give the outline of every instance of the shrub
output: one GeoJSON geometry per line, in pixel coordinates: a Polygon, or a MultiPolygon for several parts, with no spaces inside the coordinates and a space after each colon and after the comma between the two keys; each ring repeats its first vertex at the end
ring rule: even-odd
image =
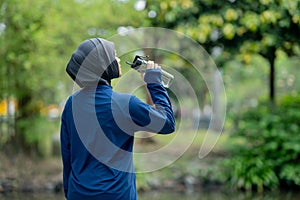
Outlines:
{"type": "Polygon", "coordinates": [[[238,130],[233,135],[233,137],[243,141],[231,153],[231,157],[224,162],[226,167],[229,181],[235,187],[241,189],[262,191],[265,189],[273,189],[284,186],[293,187],[299,187],[300,185],[300,127],[300,96],[286,96],[280,100],[277,106],[271,105],[266,103],[262,103],[256,108],[245,112],[242,117],[238,130]]]}
{"type": "Polygon", "coordinates": [[[53,134],[60,130],[56,127],[59,127],[58,122],[49,120],[47,117],[43,117],[39,116],[40,117],[34,117],[31,119],[22,120],[20,123],[20,127],[22,127],[23,132],[18,134],[22,134],[23,139],[22,143],[24,150],[38,155],[42,157],[48,157],[52,155],[52,151],[53,151],[52,147],[53,143],[52,138],[53,134]]]}

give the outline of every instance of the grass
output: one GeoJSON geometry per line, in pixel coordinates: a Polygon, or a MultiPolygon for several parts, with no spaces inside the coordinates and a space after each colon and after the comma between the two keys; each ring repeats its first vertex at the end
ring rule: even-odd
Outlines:
{"type": "Polygon", "coordinates": [[[193,130],[187,130],[183,132],[176,132],[172,134],[166,135],[156,135],[152,134],[147,138],[139,138],[139,135],[144,133],[139,133],[135,145],[135,152],[147,152],[156,150],[164,147],[169,145],[176,146],[176,149],[172,149],[175,151],[182,150],[184,147],[186,151],[198,149],[200,151],[201,148],[211,150],[214,152],[221,152],[224,150],[228,149],[228,145],[229,147],[232,142],[230,142],[227,133],[223,133],[219,134],[212,131],[207,130],[201,130],[197,131],[193,130]]]}
{"type": "Polygon", "coordinates": [[[211,182],[217,182],[223,179],[219,163],[226,154],[227,150],[230,149],[233,144],[227,133],[223,133],[220,135],[212,131],[200,130],[198,131],[186,129],[185,131],[167,135],[151,135],[149,144],[146,139],[136,139],[135,152],[158,152],[158,156],[152,161],[151,159],[143,160],[138,158],[135,162],[137,171],[141,170],[140,168],[146,166],[144,165],[151,166],[151,162],[162,163],[167,159],[173,160],[169,164],[165,164],[162,168],[145,173],[137,173],[137,185],[140,190],[149,190],[152,188],[165,188],[175,190],[186,190],[184,182],[188,176],[193,180],[195,184],[201,184],[211,182]],[[206,155],[203,157],[199,156],[200,150],[202,154],[206,155]]]}

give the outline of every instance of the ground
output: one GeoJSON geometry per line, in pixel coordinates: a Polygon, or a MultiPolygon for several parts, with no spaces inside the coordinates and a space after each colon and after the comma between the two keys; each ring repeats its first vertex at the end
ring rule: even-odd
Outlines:
{"type": "MultiPolygon", "coordinates": [[[[168,190],[192,192],[207,186],[215,186],[215,180],[219,179],[217,171],[217,167],[216,163],[222,155],[223,149],[222,145],[226,139],[218,139],[220,144],[214,146],[214,142],[217,136],[210,133],[208,140],[205,141],[206,131],[202,131],[195,134],[188,132],[184,134],[176,134],[165,136],[156,136],[151,139],[136,139],[135,152],[150,152],[158,150],[170,144],[174,145],[173,147],[163,151],[159,158],[164,160],[175,155],[180,155],[175,161],[163,168],[150,173],[145,173],[137,174],[137,185],[140,190],[163,189],[168,190]],[[211,146],[213,150],[204,158],[199,158],[198,154],[201,148],[210,150],[211,146]]],[[[62,165],[60,155],[47,158],[42,158],[21,153],[16,154],[0,152],[0,154],[0,193],[13,191],[30,192],[50,191],[57,192],[62,192],[62,165]]],[[[136,167],[139,168],[140,163],[136,163],[136,167]]],[[[147,163],[151,163],[151,160],[147,160],[147,163]]]]}
{"type": "Polygon", "coordinates": [[[0,155],[0,193],[3,192],[21,191],[22,192],[37,192],[49,190],[53,191],[57,191],[61,190],[62,176],[62,167],[60,159],[61,158],[55,157],[45,159],[37,158],[20,153],[12,156],[2,153],[0,155]]]}

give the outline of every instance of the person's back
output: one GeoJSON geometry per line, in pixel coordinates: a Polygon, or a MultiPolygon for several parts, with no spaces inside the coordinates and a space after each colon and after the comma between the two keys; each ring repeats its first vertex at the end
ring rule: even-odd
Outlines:
{"type": "MultiPolygon", "coordinates": [[[[67,101],[63,115],[63,119],[66,121],[67,129],[63,135],[70,138],[62,138],[62,142],[64,141],[69,142],[70,147],[70,157],[71,163],[70,176],[68,179],[68,199],[99,199],[100,197],[104,199],[136,199],[135,180],[135,175],[129,167],[128,171],[116,169],[112,166],[107,166],[114,158],[119,156],[117,151],[113,156],[111,150],[118,149],[113,146],[108,148],[103,148],[108,145],[101,145],[102,140],[101,134],[106,133],[107,138],[114,144],[126,151],[131,152],[133,144],[133,137],[119,130],[113,119],[111,99],[112,91],[110,86],[102,85],[97,87],[96,91],[87,89],[86,88],[75,94],[67,101]],[[82,121],[89,127],[95,127],[85,133],[78,133],[76,126],[80,126],[82,122],[75,123],[74,117],[77,118],[82,117],[86,119],[82,121]],[[99,128],[88,121],[93,117],[97,117],[99,121],[99,128]],[[83,134],[89,134],[89,138],[85,139],[83,134]],[[96,146],[92,149],[91,145],[96,146]],[[80,105],[78,108],[76,105],[80,105]]],[[[131,158],[128,153],[123,159],[127,159],[127,164],[131,162],[131,158]]],[[[82,129],[78,127],[78,130],[82,129]]],[[[67,144],[63,146],[69,146],[67,144]]]]}
{"type": "Polygon", "coordinates": [[[132,152],[135,132],[141,130],[164,133],[170,133],[174,131],[175,125],[172,108],[166,91],[161,84],[160,69],[149,69],[145,76],[145,80],[154,103],[161,105],[156,108],[146,104],[133,95],[125,94],[121,94],[113,91],[109,81],[120,76],[120,67],[116,68],[112,63],[116,64],[112,56],[113,45],[105,40],[97,38],[83,42],[75,52],[72,57],[67,67],[68,73],[83,89],[73,94],[67,101],[62,115],[61,134],[61,147],[64,171],[63,170],[64,188],[66,198],[71,200],[84,199],[116,199],[133,200],[137,199],[134,169],[132,159],[132,152]],[[97,72],[98,79],[94,80],[95,74],[89,77],[88,76],[95,66],[91,67],[90,63],[95,63],[95,60],[88,60],[86,56],[103,55],[100,51],[112,52],[108,55],[109,61],[101,61],[104,68],[101,73],[97,72]],[[96,55],[90,53],[96,48],[96,55]],[[76,52],[80,54],[79,58],[74,56],[76,52]],[[105,73],[110,66],[111,68],[109,73],[105,73]],[[155,120],[155,124],[150,123],[155,120]]]}

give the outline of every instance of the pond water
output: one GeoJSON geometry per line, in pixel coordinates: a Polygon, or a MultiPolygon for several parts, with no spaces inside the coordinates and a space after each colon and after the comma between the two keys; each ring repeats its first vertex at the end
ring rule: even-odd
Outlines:
{"type": "MultiPolygon", "coordinates": [[[[172,192],[151,192],[143,193],[139,194],[139,200],[198,200],[233,200],[231,199],[240,200],[283,200],[281,199],[288,200],[300,200],[300,193],[292,192],[270,192],[262,194],[251,194],[235,192],[235,193],[215,191],[206,191],[204,192],[194,193],[188,194],[172,192]]],[[[15,193],[11,194],[6,195],[0,194],[0,199],[3,200],[64,200],[63,194],[41,193],[33,193],[35,194],[27,193],[15,193]]]]}

